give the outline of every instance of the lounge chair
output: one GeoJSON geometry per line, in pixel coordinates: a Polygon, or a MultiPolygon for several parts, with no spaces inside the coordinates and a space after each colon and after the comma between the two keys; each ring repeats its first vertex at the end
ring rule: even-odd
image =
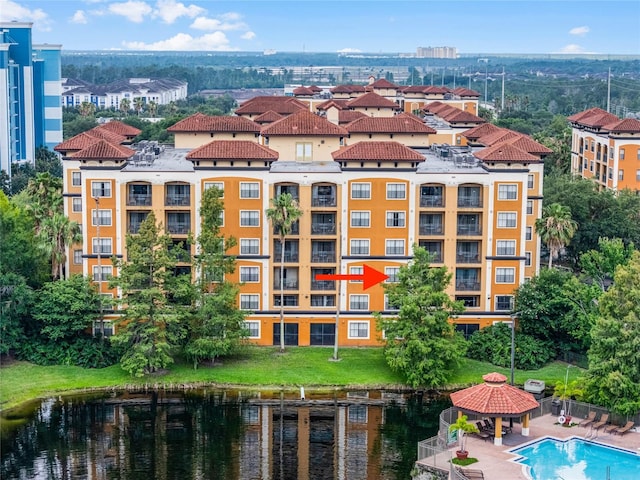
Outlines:
{"type": "Polygon", "coordinates": [[[628,421],[624,426],[614,429],[613,432],[614,434],[618,434],[622,435],[629,431],[630,429],[634,427],[634,422],[632,421],[628,421]]]}
{"type": "Polygon", "coordinates": [[[603,413],[605,414],[602,414],[599,421],[594,423],[593,422],[592,429],[597,430],[607,423],[609,418],[609,414],[607,413],[603,413]]]}
{"type": "Polygon", "coordinates": [[[597,412],[593,411],[591,411],[587,417],[578,424],[580,426],[585,427],[589,425],[594,422],[596,415],[597,412]]]}
{"type": "Polygon", "coordinates": [[[603,428],[603,432],[606,433],[610,433],[615,430],[622,427],[616,424],[609,424],[611,425],[607,425],[603,428]]]}
{"type": "Polygon", "coordinates": [[[463,469],[458,467],[456,469],[459,474],[465,479],[470,480],[484,480],[484,476],[482,470],[472,469],[466,469],[468,468],[463,469]]]}
{"type": "Polygon", "coordinates": [[[488,431],[484,430],[484,426],[481,420],[475,422],[474,423],[478,429],[478,432],[474,432],[472,435],[476,436],[486,441],[486,440],[490,438],[491,436],[488,431]]]}

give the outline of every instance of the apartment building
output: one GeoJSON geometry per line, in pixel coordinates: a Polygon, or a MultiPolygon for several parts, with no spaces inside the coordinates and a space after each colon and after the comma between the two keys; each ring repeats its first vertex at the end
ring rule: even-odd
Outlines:
{"type": "Polygon", "coordinates": [[[592,180],[602,189],[606,188],[616,191],[628,189],[640,192],[640,121],[632,118],[622,119],[599,108],[592,108],[568,117],[572,130],[571,161],[571,169],[573,174],[592,180]]]}
{"type": "Polygon", "coordinates": [[[32,43],[32,23],[20,22],[0,22],[0,170],[4,170],[10,175],[12,162],[35,162],[35,152],[38,147],[45,146],[51,149],[62,140],[61,75],[61,45],[36,45],[32,43]]]}
{"type": "MultiPolygon", "coordinates": [[[[448,267],[454,278],[447,292],[466,306],[466,312],[452,321],[467,334],[498,321],[510,321],[514,290],[538,271],[540,242],[532,225],[541,214],[543,158],[550,151],[527,136],[483,124],[464,130],[464,146],[431,141],[438,134],[414,115],[403,113],[390,117],[360,116],[346,125],[295,105],[296,99],[282,96],[284,107],[260,98],[239,113],[255,118],[270,115],[272,120],[259,124],[243,116],[217,117],[196,114],[171,127],[176,146],[140,142],[129,145],[123,131],[98,134],[104,125],[73,138],[55,148],[64,155],[66,209],[82,226],[84,244],[72,247],[67,272],[92,274],[104,294],[116,294],[107,288],[107,277],[118,274],[106,257],[125,256],[125,234],[135,234],[144,218],[153,211],[177,245],[191,234],[199,235],[198,211],[203,192],[213,185],[223,190],[225,207],[222,231],[237,238],[239,244],[229,252],[237,257],[237,269],[228,279],[241,283],[238,305],[249,312],[247,321],[251,340],[260,345],[279,345],[280,291],[284,289],[285,343],[292,345],[333,345],[336,335],[341,346],[371,346],[383,342],[372,312],[393,316],[396,308],[387,301],[382,284],[364,290],[361,281],[318,280],[318,275],[342,273],[361,274],[366,265],[389,275],[388,282],[396,281],[399,268],[411,260],[415,244],[432,252],[435,265],[448,267]],[[271,199],[283,192],[291,193],[303,211],[283,249],[265,215],[271,199]],[[281,285],[279,269],[283,256],[285,268],[281,285]],[[369,135],[362,126],[371,122],[369,135]]],[[[189,272],[187,263],[179,271],[189,272]]]]}

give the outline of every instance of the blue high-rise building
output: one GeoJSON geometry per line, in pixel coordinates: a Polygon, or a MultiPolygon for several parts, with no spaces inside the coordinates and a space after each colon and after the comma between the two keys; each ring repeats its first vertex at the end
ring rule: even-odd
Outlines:
{"type": "Polygon", "coordinates": [[[42,146],[52,148],[62,141],[61,74],[61,45],[32,45],[32,23],[16,22],[0,22],[0,168],[10,174],[10,165],[14,162],[34,162],[36,148],[42,146]]]}

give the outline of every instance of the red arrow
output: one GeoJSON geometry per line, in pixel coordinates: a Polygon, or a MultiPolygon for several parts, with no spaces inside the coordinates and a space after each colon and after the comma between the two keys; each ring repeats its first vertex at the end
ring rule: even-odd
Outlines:
{"type": "Polygon", "coordinates": [[[367,265],[363,265],[363,274],[318,274],[314,277],[316,281],[327,280],[363,280],[363,289],[365,290],[389,278],[389,276],[367,265]]]}

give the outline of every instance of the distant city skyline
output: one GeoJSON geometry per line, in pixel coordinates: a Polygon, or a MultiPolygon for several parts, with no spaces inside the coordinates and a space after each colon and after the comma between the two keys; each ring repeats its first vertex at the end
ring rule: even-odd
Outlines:
{"type": "Polygon", "coordinates": [[[640,2],[633,0],[599,2],[594,0],[482,1],[451,0],[447,1],[363,1],[272,1],[132,0],[120,1],[98,0],[0,0],[0,21],[33,22],[33,40],[37,43],[63,44],[63,50],[232,51],[247,51],[371,53],[415,53],[418,47],[455,47],[459,54],[477,53],[552,54],[605,54],[640,55],[640,2]]]}

